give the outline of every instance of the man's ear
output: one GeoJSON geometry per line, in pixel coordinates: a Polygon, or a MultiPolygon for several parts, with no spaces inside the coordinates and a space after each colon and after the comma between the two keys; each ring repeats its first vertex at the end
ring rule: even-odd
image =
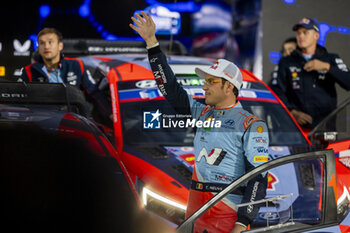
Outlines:
{"type": "Polygon", "coordinates": [[[228,89],[227,87],[228,92],[227,93],[233,92],[234,86],[232,83],[227,81],[226,83],[228,83],[228,89]]]}
{"type": "Polygon", "coordinates": [[[59,51],[61,52],[62,51],[64,46],[63,43],[64,42],[59,42],[59,51]]]}
{"type": "Polygon", "coordinates": [[[228,82],[230,86],[229,86],[231,91],[233,91],[234,87],[234,86],[235,85],[230,82],[228,82]]]}
{"type": "Polygon", "coordinates": [[[315,39],[318,40],[320,36],[318,32],[316,33],[315,34],[315,39]]]}

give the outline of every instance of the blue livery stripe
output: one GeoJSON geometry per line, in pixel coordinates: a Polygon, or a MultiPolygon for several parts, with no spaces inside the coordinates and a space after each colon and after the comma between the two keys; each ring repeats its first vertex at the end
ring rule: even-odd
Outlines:
{"type": "Polygon", "coordinates": [[[273,100],[277,100],[274,95],[270,92],[264,91],[255,91],[255,92],[257,96],[257,98],[260,98],[273,100]]]}
{"type": "Polygon", "coordinates": [[[140,98],[139,90],[129,90],[127,91],[119,91],[119,99],[122,100],[129,99],[140,98]]]}
{"type": "Polygon", "coordinates": [[[146,89],[148,90],[140,89],[134,89],[132,90],[125,90],[119,91],[119,98],[122,102],[122,100],[137,99],[141,98],[142,99],[151,99],[159,97],[160,95],[158,91],[158,89],[146,89]]]}

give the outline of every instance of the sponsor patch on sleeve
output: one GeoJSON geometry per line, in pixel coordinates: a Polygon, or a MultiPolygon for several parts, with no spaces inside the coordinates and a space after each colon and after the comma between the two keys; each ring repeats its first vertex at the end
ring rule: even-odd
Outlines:
{"type": "Polygon", "coordinates": [[[268,162],[268,156],[255,156],[254,158],[254,162],[268,162]]]}
{"type": "Polygon", "coordinates": [[[249,117],[248,115],[243,123],[244,129],[247,130],[251,124],[255,122],[255,121],[262,120],[254,115],[249,115],[249,117]]]}
{"type": "Polygon", "coordinates": [[[262,126],[258,126],[257,129],[256,129],[258,133],[263,133],[264,130],[262,126]]]}

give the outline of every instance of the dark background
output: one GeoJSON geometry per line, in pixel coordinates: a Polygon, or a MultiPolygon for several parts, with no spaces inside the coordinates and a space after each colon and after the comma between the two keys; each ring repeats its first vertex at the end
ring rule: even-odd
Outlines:
{"type": "MultiPolygon", "coordinates": [[[[149,6],[151,2],[168,3],[174,3],[174,0],[130,0],[126,1],[106,0],[90,0],[90,7],[92,18],[79,16],[79,7],[87,0],[76,0],[70,1],[66,0],[58,1],[43,0],[29,1],[22,1],[14,0],[6,4],[1,10],[0,18],[3,23],[1,28],[0,39],[2,46],[2,51],[0,51],[0,66],[6,67],[5,77],[9,77],[13,76],[14,71],[30,63],[30,56],[14,56],[14,47],[13,43],[16,38],[22,46],[29,39],[31,35],[35,35],[44,27],[54,27],[61,31],[64,38],[83,38],[102,39],[103,31],[114,35],[123,40],[133,39],[138,36],[129,28],[130,18],[136,10],[142,10],[149,6]],[[51,10],[48,17],[44,19],[40,18],[39,9],[44,4],[49,5],[51,10]],[[99,32],[97,25],[103,25],[99,32]]],[[[250,69],[253,63],[255,40],[255,33],[258,22],[261,9],[261,0],[178,0],[177,3],[182,3],[191,2],[200,7],[201,5],[213,2],[232,14],[231,20],[232,30],[224,30],[220,27],[212,29],[205,29],[198,33],[194,32],[193,22],[192,17],[195,12],[185,12],[181,13],[181,30],[179,34],[174,36],[174,40],[180,40],[187,48],[190,53],[201,56],[209,56],[215,58],[225,57],[235,62],[245,68],[250,69]],[[206,36],[212,36],[212,40],[215,45],[196,48],[194,53],[193,42],[196,38],[203,38],[206,36]],[[222,41],[223,36],[231,39],[222,41]],[[225,53],[218,53],[223,50],[225,53]]],[[[170,39],[169,35],[165,36],[158,36],[159,39],[170,39]]],[[[32,41],[30,52],[34,51],[32,41]]],[[[0,71],[0,78],[3,77],[0,71]]]]}

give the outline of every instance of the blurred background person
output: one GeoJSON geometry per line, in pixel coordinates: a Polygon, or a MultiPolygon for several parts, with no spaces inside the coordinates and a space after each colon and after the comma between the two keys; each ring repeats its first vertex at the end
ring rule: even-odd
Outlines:
{"type": "Polygon", "coordinates": [[[350,72],[340,57],[336,54],[330,53],[323,47],[317,44],[320,36],[317,22],[309,18],[302,18],[298,23],[293,26],[293,29],[296,33],[298,47],[288,56],[281,59],[278,65],[277,75],[276,79],[272,82],[273,89],[290,111],[293,116],[300,125],[308,130],[314,127],[337,107],[337,95],[335,85],[337,83],[346,90],[350,90],[350,72]]]}
{"type": "Polygon", "coordinates": [[[287,39],[283,42],[282,46],[281,53],[283,57],[289,56],[296,48],[297,46],[297,42],[295,37],[291,37],[287,39]]]}
{"type": "MultiPolygon", "coordinates": [[[[280,52],[282,57],[284,57],[288,56],[295,50],[297,46],[297,42],[295,37],[290,37],[285,40],[282,45],[281,52],[280,52]]],[[[269,85],[273,90],[275,85],[277,84],[277,80],[278,74],[277,75],[278,67],[278,66],[275,66],[274,70],[271,74],[271,79],[269,85]]]]}

